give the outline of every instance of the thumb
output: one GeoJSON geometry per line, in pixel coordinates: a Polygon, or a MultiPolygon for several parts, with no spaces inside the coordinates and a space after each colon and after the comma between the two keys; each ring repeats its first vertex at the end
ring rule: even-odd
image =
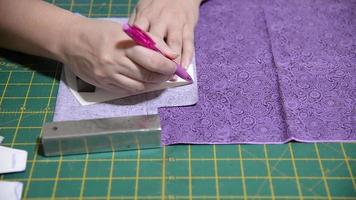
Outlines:
{"type": "Polygon", "coordinates": [[[148,33],[151,38],[155,41],[156,45],[156,46],[164,55],[165,56],[172,60],[173,60],[179,57],[179,54],[176,52],[166,44],[164,40],[153,35],[149,33],[148,33]]]}

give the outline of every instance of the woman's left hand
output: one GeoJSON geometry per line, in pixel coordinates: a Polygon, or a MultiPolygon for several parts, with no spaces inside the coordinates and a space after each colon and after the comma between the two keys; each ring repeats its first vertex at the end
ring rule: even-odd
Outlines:
{"type": "Polygon", "coordinates": [[[166,41],[167,45],[176,53],[180,55],[176,60],[178,62],[184,67],[186,67],[190,64],[194,50],[194,29],[198,20],[199,12],[199,7],[202,0],[185,0],[181,1],[175,0],[140,0],[137,5],[129,20],[129,24],[133,24],[150,33],[166,41]]]}

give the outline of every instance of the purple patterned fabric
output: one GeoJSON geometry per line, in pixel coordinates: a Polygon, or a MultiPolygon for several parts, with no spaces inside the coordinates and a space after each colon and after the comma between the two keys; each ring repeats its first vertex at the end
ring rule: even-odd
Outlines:
{"type": "Polygon", "coordinates": [[[271,0],[262,2],[255,0],[210,0],[201,7],[200,18],[196,31],[196,56],[199,92],[199,101],[195,106],[162,108],[159,110],[163,132],[162,137],[162,144],[190,143],[215,144],[238,143],[282,143],[293,139],[306,142],[321,141],[356,141],[356,115],[355,111],[356,83],[356,1],[348,0],[339,1],[333,0],[271,0]]]}

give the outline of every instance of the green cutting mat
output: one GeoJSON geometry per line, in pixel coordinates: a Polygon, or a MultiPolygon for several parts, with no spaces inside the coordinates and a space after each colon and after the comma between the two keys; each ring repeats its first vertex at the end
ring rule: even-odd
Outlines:
{"type": "MultiPolygon", "coordinates": [[[[356,144],[302,144],[294,143],[282,145],[180,145],[151,150],[109,153],[62,157],[47,158],[37,154],[38,148],[37,138],[41,133],[42,122],[51,121],[57,92],[61,66],[56,62],[6,51],[0,51],[0,135],[5,137],[4,145],[27,150],[29,154],[26,172],[1,176],[1,180],[20,181],[24,183],[23,199],[164,199],[323,199],[356,199],[356,144]]],[[[75,1],[55,1],[55,5],[92,17],[119,17],[128,16],[135,3],[128,0],[107,1],[103,0],[97,1],[77,0],[75,1]]]]}

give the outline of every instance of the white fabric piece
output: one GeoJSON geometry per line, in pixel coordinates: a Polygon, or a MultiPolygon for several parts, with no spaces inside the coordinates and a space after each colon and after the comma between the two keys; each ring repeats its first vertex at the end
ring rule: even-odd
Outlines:
{"type": "Polygon", "coordinates": [[[4,139],[4,137],[2,136],[0,136],[0,145],[4,139]]]}
{"type": "Polygon", "coordinates": [[[21,200],[21,198],[23,187],[23,183],[19,182],[12,182],[4,181],[0,181],[0,199],[3,200],[21,200]]]}
{"type": "MultiPolygon", "coordinates": [[[[177,81],[167,81],[149,89],[143,90],[139,92],[133,93],[129,93],[123,90],[112,93],[106,90],[97,87],[94,92],[78,92],[76,79],[76,75],[70,71],[68,67],[64,67],[65,80],[68,87],[74,96],[81,105],[90,105],[98,103],[103,102],[109,101],[114,99],[118,99],[139,94],[155,91],[186,85],[190,84],[190,82],[184,80],[178,77],[177,81]]],[[[192,63],[187,70],[191,77],[195,77],[192,63]]]]}
{"type": "Polygon", "coordinates": [[[15,149],[2,146],[0,146],[0,174],[7,173],[24,171],[26,169],[27,153],[26,151],[22,150],[15,149]]]}

